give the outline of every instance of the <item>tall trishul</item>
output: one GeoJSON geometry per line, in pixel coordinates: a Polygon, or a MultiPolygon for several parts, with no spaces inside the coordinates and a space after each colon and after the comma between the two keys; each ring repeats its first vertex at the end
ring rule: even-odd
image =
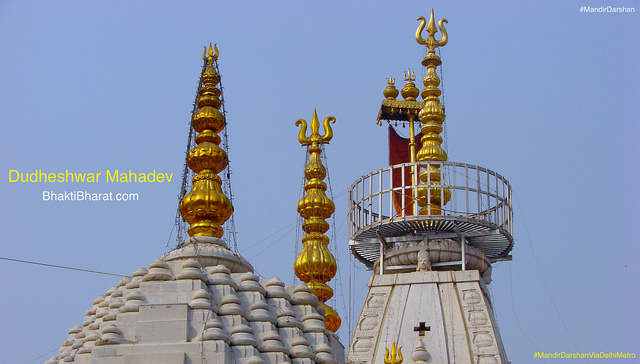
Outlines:
{"type": "MultiPolygon", "coordinates": [[[[417,162],[447,162],[447,155],[441,145],[443,140],[440,134],[443,129],[442,125],[445,118],[444,108],[439,99],[442,91],[438,88],[440,81],[435,68],[442,63],[440,58],[434,50],[447,44],[448,36],[443,24],[447,23],[447,19],[440,19],[438,25],[443,36],[439,41],[434,38],[437,30],[434,20],[434,13],[432,9],[427,29],[429,36],[425,41],[421,35],[427,22],[423,16],[418,18],[421,22],[416,32],[416,39],[418,43],[424,45],[429,49],[421,64],[428,69],[422,83],[425,87],[421,94],[424,100],[424,107],[420,110],[418,117],[422,124],[421,129],[423,135],[421,139],[422,147],[417,153],[416,158],[417,162]]],[[[451,199],[451,192],[446,187],[418,188],[418,204],[421,208],[419,214],[434,215],[441,215],[443,206],[451,199]]],[[[442,172],[438,164],[430,164],[428,168],[422,171],[419,176],[421,183],[433,186],[442,185],[442,172]]]]}
{"type": "Polygon", "coordinates": [[[341,321],[336,311],[324,303],[333,296],[333,291],[326,283],[336,275],[337,265],[332,253],[328,250],[329,238],[323,234],[328,231],[329,225],[325,220],[333,214],[335,210],[334,202],[325,195],[327,186],[324,180],[327,173],[321,161],[320,157],[322,150],[320,144],[328,144],[333,135],[330,123],[335,121],[335,117],[328,117],[324,119],[324,135],[319,134],[320,125],[315,108],[311,124],[311,135],[306,137],[307,123],[303,118],[296,121],[296,126],[301,126],[298,139],[302,146],[308,146],[309,160],[304,173],[307,181],[304,186],[305,194],[298,204],[297,211],[305,220],[302,227],[306,234],[302,239],[303,247],[295,262],[294,269],[297,277],[304,282],[318,298],[321,306],[325,309],[325,327],[335,333],[340,326],[341,321]]]}
{"type": "Polygon", "coordinates": [[[182,200],[179,205],[179,210],[183,217],[190,225],[188,232],[191,237],[203,236],[217,238],[221,238],[223,234],[222,224],[230,217],[233,211],[233,207],[229,199],[223,193],[221,187],[221,179],[217,174],[226,168],[228,161],[227,153],[219,146],[221,139],[218,134],[225,128],[226,124],[224,116],[220,111],[221,102],[219,98],[221,91],[217,88],[220,78],[215,69],[214,63],[219,55],[217,47],[209,45],[208,53],[206,46],[203,55],[206,66],[201,78],[201,87],[198,92],[197,105],[198,109],[193,115],[191,126],[198,134],[195,138],[197,146],[188,152],[187,163],[189,167],[196,175],[192,179],[193,184],[191,190],[182,200]]]}

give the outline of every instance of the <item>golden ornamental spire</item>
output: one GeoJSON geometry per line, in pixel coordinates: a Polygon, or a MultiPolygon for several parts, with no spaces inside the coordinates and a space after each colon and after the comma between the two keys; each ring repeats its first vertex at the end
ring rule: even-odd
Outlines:
{"type": "Polygon", "coordinates": [[[334,134],[329,123],[335,122],[335,118],[330,116],[324,119],[324,135],[319,134],[320,125],[315,108],[311,124],[311,135],[306,137],[307,123],[304,119],[298,119],[294,125],[301,126],[298,139],[302,146],[308,146],[309,160],[304,173],[307,181],[304,186],[305,194],[298,204],[297,211],[305,220],[302,227],[306,234],[302,239],[303,247],[294,264],[294,270],[298,278],[305,283],[318,298],[321,306],[325,309],[325,328],[335,333],[340,326],[341,320],[336,311],[324,303],[333,296],[333,291],[326,283],[336,275],[337,265],[332,253],[328,250],[329,238],[324,234],[329,230],[329,224],[324,220],[331,216],[335,210],[334,202],[325,195],[327,186],[323,181],[326,176],[326,168],[321,164],[320,156],[322,149],[319,144],[328,144],[334,134]]]}
{"type": "MultiPolygon", "coordinates": [[[[446,19],[439,19],[438,26],[442,34],[441,40],[436,40],[435,35],[437,31],[434,20],[434,13],[433,8],[427,28],[429,36],[426,40],[422,38],[421,34],[425,27],[426,21],[424,17],[418,17],[420,24],[416,32],[416,39],[418,43],[427,46],[428,52],[421,64],[427,68],[427,72],[423,80],[424,87],[422,94],[424,105],[418,115],[421,122],[421,130],[424,135],[421,139],[422,147],[417,153],[416,158],[418,162],[442,162],[447,161],[447,155],[441,145],[443,140],[440,134],[443,130],[442,124],[445,118],[444,108],[439,99],[442,91],[438,88],[440,81],[435,68],[442,63],[440,58],[435,52],[435,48],[444,46],[448,43],[448,38],[444,23],[448,23],[446,19]]],[[[451,198],[450,191],[444,187],[418,188],[418,204],[421,208],[419,214],[438,215],[442,214],[442,208],[451,198]]],[[[442,186],[442,172],[438,165],[432,165],[420,173],[420,181],[431,186],[442,186]]]]}
{"type": "Polygon", "coordinates": [[[217,174],[226,168],[228,161],[227,153],[219,145],[221,140],[218,135],[226,126],[225,118],[220,111],[221,102],[219,98],[221,91],[216,87],[221,80],[216,70],[214,64],[219,54],[217,47],[210,44],[208,51],[206,45],[203,57],[205,64],[198,92],[197,109],[191,120],[191,126],[198,134],[195,138],[197,146],[188,152],[187,163],[190,169],[196,174],[192,180],[193,184],[191,190],[182,200],[179,205],[179,209],[182,216],[190,225],[188,232],[190,236],[205,236],[221,238],[223,234],[222,224],[230,217],[233,211],[233,207],[230,201],[221,190],[221,179],[217,174]]]}

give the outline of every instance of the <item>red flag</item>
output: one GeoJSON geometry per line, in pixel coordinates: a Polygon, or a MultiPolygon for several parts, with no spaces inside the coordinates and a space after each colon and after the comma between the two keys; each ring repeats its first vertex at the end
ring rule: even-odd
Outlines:
{"type": "MultiPolygon", "coordinates": [[[[403,179],[403,168],[397,168],[392,171],[392,184],[394,189],[393,196],[394,206],[398,216],[413,215],[413,190],[410,188],[395,189],[406,186],[412,186],[412,171],[410,167],[405,167],[403,179]],[[403,202],[403,195],[404,197],[404,205],[403,202]]],[[[411,162],[409,139],[400,136],[390,124],[389,126],[389,164],[393,165],[411,162]]],[[[416,152],[420,149],[422,145],[420,141],[422,133],[415,135],[416,148],[416,152]]]]}

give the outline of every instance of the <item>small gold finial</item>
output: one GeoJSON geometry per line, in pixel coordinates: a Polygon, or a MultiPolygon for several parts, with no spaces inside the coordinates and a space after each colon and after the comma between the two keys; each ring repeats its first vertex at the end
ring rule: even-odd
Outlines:
{"type": "Polygon", "coordinates": [[[406,70],[404,73],[404,81],[415,81],[416,77],[415,76],[415,72],[411,72],[409,68],[407,72],[406,70]]]}
{"type": "Polygon", "coordinates": [[[320,156],[322,149],[319,144],[327,144],[332,138],[333,134],[330,123],[335,122],[335,118],[330,116],[324,119],[324,135],[320,135],[320,125],[315,108],[311,124],[311,135],[306,137],[307,122],[303,119],[296,120],[295,126],[301,126],[298,139],[302,146],[308,146],[309,160],[304,172],[306,182],[304,187],[305,194],[298,204],[297,211],[305,220],[301,227],[306,234],[302,239],[303,247],[294,264],[294,271],[297,277],[309,287],[314,295],[318,297],[320,304],[325,310],[325,328],[334,332],[340,327],[341,321],[337,313],[330,307],[324,303],[333,296],[333,291],[326,283],[334,277],[337,271],[337,264],[332,254],[328,249],[329,239],[325,234],[329,230],[329,225],[325,220],[335,212],[335,206],[332,200],[327,197],[325,193],[327,186],[323,180],[326,176],[326,170],[321,161],[320,156]]]}
{"type": "Polygon", "coordinates": [[[388,99],[395,100],[397,97],[399,93],[395,86],[395,79],[391,77],[386,79],[388,84],[387,88],[382,92],[386,99],[388,99]]]}
{"type": "Polygon", "coordinates": [[[384,363],[387,364],[401,364],[403,361],[403,357],[401,351],[402,347],[401,347],[397,349],[396,348],[395,342],[392,342],[392,346],[391,353],[389,353],[389,349],[385,348],[386,351],[384,359],[384,363]]]}
{"type": "Polygon", "coordinates": [[[212,49],[211,43],[210,43],[207,56],[207,47],[205,46],[204,45],[203,60],[208,62],[209,63],[213,63],[214,61],[218,59],[219,53],[218,49],[217,48],[217,44],[214,44],[212,49]],[[215,51],[215,56],[214,53],[214,49],[215,51]]]}
{"type": "Polygon", "coordinates": [[[439,20],[438,25],[442,34],[441,40],[436,40],[435,35],[437,31],[434,20],[434,11],[432,8],[429,23],[427,27],[427,32],[429,33],[429,37],[426,40],[422,38],[421,34],[425,27],[426,23],[426,19],[421,16],[416,19],[420,21],[420,24],[416,31],[416,39],[419,44],[428,46],[429,53],[435,53],[435,48],[445,46],[448,41],[448,37],[445,27],[444,29],[444,24],[449,22],[443,18],[439,20]]]}
{"type": "Polygon", "coordinates": [[[408,101],[415,101],[418,96],[420,92],[418,88],[415,85],[413,81],[415,81],[415,73],[408,69],[409,70],[404,72],[404,80],[407,81],[405,85],[401,91],[403,98],[408,101]]]}

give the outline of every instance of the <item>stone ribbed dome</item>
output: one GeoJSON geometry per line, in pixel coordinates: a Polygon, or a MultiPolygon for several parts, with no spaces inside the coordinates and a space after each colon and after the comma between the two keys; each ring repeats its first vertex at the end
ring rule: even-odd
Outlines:
{"type": "Polygon", "coordinates": [[[221,245],[207,243],[188,245],[170,252],[160,259],[153,261],[148,268],[140,268],[95,300],[80,325],[71,328],[57,355],[45,364],[78,363],[194,363],[204,360],[209,363],[344,363],[344,350],[336,335],[325,329],[323,308],[319,307],[319,301],[305,284],[286,286],[280,279],[259,280],[246,260],[221,245]]]}

